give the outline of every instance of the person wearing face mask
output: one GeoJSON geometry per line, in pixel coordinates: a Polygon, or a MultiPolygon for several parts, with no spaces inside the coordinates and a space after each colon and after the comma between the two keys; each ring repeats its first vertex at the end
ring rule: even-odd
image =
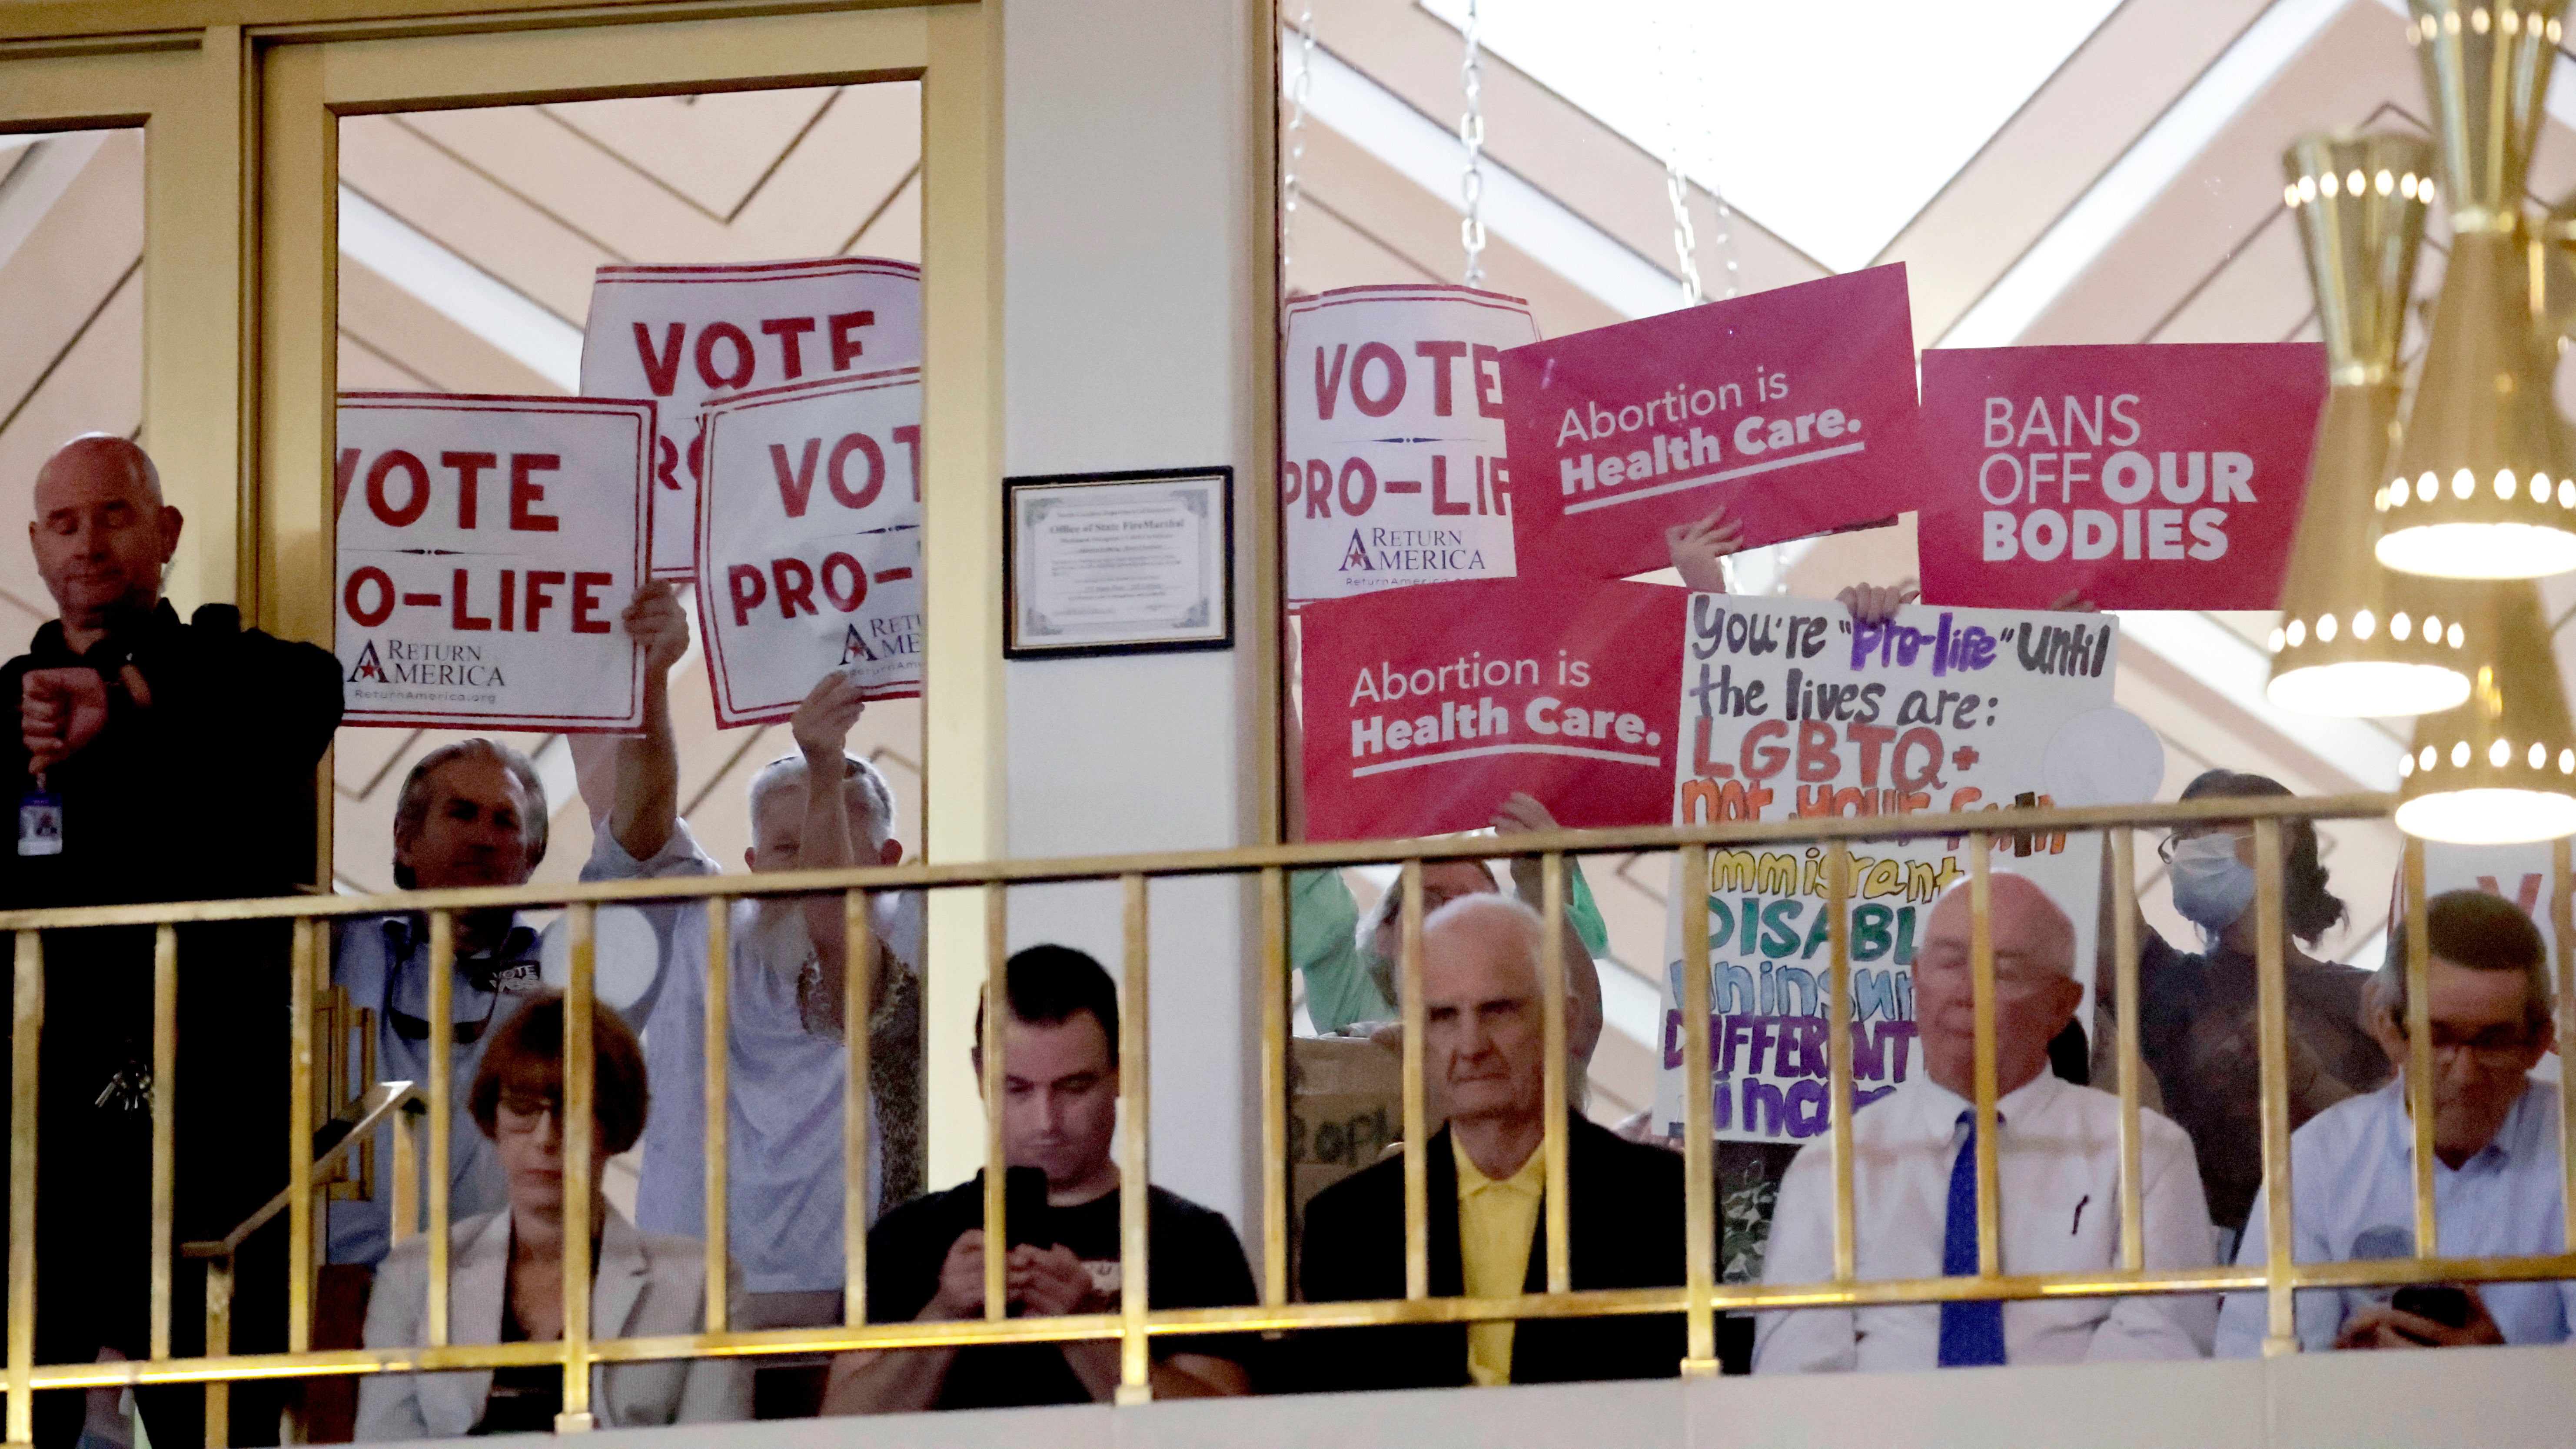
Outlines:
{"type": "MultiPolygon", "coordinates": [[[[2214,1225],[2232,1237],[2242,1231],[2261,1183],[2260,1080],[2255,1011],[2258,938],[2252,825],[2247,822],[2213,822],[2179,830],[2163,845],[2175,909],[2199,928],[2202,950],[2179,950],[2140,920],[2140,1055],[2161,1091],[2163,1111],[2193,1139],[2214,1225]]],[[[2378,1087],[2389,1078],[2388,1061],[2367,1029],[2364,996],[2369,973],[2311,956],[2305,950],[2346,917],[2345,904],[2327,890],[2314,827],[2307,821],[2282,821],[2286,980],[2290,1053],[2290,1109],[2293,1129],[2338,1102],[2378,1087]]],[[[2189,783],[2180,798],[2288,796],[2293,792],[2265,776],[2211,769],[2189,783]]],[[[2095,1040],[2113,1040],[2105,1022],[2095,1040]]]]}

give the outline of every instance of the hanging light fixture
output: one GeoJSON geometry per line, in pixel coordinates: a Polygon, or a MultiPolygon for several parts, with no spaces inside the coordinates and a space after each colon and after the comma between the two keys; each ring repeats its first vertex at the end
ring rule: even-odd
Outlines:
{"type": "Polygon", "coordinates": [[[2508,843],[2561,837],[2576,832],[2576,727],[2571,722],[2536,584],[2501,581],[2478,589],[2467,630],[2482,642],[2470,696],[2460,707],[2417,719],[2411,754],[2399,762],[2401,783],[2395,819],[2400,828],[2421,838],[2458,843],[2508,843]]]}
{"type": "Polygon", "coordinates": [[[2555,360],[2543,348],[2535,318],[2521,199],[2567,1],[2410,0],[2409,42],[2418,50],[2441,144],[2452,246],[2421,373],[2395,466],[2377,498],[2382,530],[2375,552],[2382,564],[2413,573],[2454,578],[2531,578],[2576,568],[2576,485],[2565,476],[2559,421],[2549,394],[2555,360]]]}
{"type": "Polygon", "coordinates": [[[2282,598],[2284,619],[2272,634],[2271,701],[2287,710],[2341,716],[2412,715],[2452,708],[2469,696],[2459,622],[2463,586],[2386,570],[2372,558],[2380,521],[2368,503],[2379,490],[2397,426],[2400,381],[2398,355],[2432,188],[2433,146],[2416,136],[2319,134],[2301,138],[2285,154],[2285,201],[2298,219],[2327,353],[2330,389],[2320,417],[2303,508],[2282,598]]]}

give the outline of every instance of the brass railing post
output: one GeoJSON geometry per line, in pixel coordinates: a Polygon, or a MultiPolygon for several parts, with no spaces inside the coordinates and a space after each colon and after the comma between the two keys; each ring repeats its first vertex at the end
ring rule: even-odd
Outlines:
{"type": "Polygon", "coordinates": [[[452,1228],[451,1217],[451,1162],[454,1100],[453,1053],[454,917],[449,911],[436,910],[429,917],[430,959],[428,969],[428,1107],[425,1182],[429,1231],[425,1326],[430,1347],[444,1347],[450,1342],[452,1228]]]}
{"type": "Polygon", "coordinates": [[[1712,1075],[1709,1035],[1708,847],[1689,844],[1679,852],[1677,905],[1681,912],[1681,1034],[1684,1054],[1683,1117],[1685,1172],[1686,1355],[1680,1367],[1684,1377],[1711,1377],[1718,1374],[1713,1293],[1717,1272],[1719,1226],[1713,1150],[1712,1075]]]}
{"type": "Polygon", "coordinates": [[[2260,1108],[2266,1208],[2266,1254],[2267,1330],[2262,1352],[2267,1357],[2296,1353],[2299,1347],[2295,1323],[2290,1111],[2287,1080],[2288,1056],[2281,834],[2277,818],[2258,818],[2255,822],[2257,1021],[2261,1095],[2260,1108]]]}
{"type": "Polygon", "coordinates": [[[1830,846],[1827,861],[1829,960],[1828,1016],[1830,1145],[1833,1200],[1832,1249],[1833,1276],[1837,1283],[1851,1281],[1856,1271],[1852,1126],[1853,1072],[1853,1034],[1858,1028],[1851,1014],[1849,903],[1851,862],[1847,844],[1837,841],[1830,846]]]}
{"type": "Polygon", "coordinates": [[[2556,1038],[2562,1059],[2559,1088],[2563,1216],[2562,1251],[2576,1252],[2576,1073],[2565,1069],[2565,1056],[2576,1051],[2576,898],[2576,879],[2571,879],[2571,842],[2563,837],[2552,843],[2551,907],[2555,953],[2556,1038]]]}
{"type": "Polygon", "coordinates": [[[175,1125],[177,1021],[177,941],[175,925],[165,923],[156,927],[153,999],[153,1059],[151,1085],[151,1204],[149,1357],[157,1362],[171,1357],[173,1265],[175,1242],[175,1125]]]}
{"type": "Polygon", "coordinates": [[[2112,891],[2115,1049],[2118,1076],[2122,1268],[2136,1273],[2144,1269],[2141,1125],[2143,1066],[2141,1055],[2138,914],[2135,893],[2134,833],[2125,827],[2106,832],[2112,891]]]}
{"type": "Polygon", "coordinates": [[[1120,1192],[1121,1292],[1120,1379],[1115,1402],[1125,1405],[1152,1401],[1150,1344],[1147,1323],[1150,1300],[1149,1218],[1150,1192],[1149,924],[1147,878],[1139,873],[1122,877],[1124,957],[1119,1065],[1121,1119],[1124,1130],[1120,1192]]]}
{"type": "Polygon", "coordinates": [[[1428,1298],[1427,1199],[1427,1138],[1425,1008],[1422,997],[1423,873],[1420,859],[1405,861],[1398,888],[1402,890],[1399,979],[1403,1058],[1402,1071],[1404,1228],[1406,1297],[1410,1301],[1428,1298]]]}
{"type": "Polygon", "coordinates": [[[35,1250],[38,1128],[39,1050],[45,1011],[43,946],[39,931],[17,931],[14,956],[10,1178],[7,1436],[10,1445],[33,1444],[32,1375],[36,1320],[36,1257],[35,1250]]]}
{"type": "Polygon", "coordinates": [[[1286,871],[1276,866],[1261,870],[1261,982],[1263,1021],[1260,1080],[1262,1099],[1262,1159],[1263,1305],[1275,1307],[1288,1301],[1289,1241],[1288,1216],[1290,1168],[1287,1156],[1287,1039],[1290,1028],[1286,871]]]}
{"type": "Polygon", "coordinates": [[[708,967],[702,1026],[703,1237],[702,1242],[706,1332],[719,1333],[729,1330],[730,1254],[729,1217],[730,1041],[729,1024],[731,971],[729,933],[732,899],[719,896],[707,901],[708,967]]]}
{"type": "Polygon", "coordinates": [[[2421,841],[2408,836],[2403,853],[2406,958],[2402,965],[2407,989],[2407,1035],[2409,1051],[2406,1088],[2411,1129],[2414,1257],[2420,1259],[2439,1255],[2439,1244],[2433,1197],[2435,1147],[2434,1064],[2429,996],[2429,934],[2427,921],[2424,851],[2421,841]]]}
{"type": "MultiPolygon", "coordinates": [[[[569,931],[569,988],[564,1002],[563,1097],[556,1124],[560,1135],[563,1167],[562,1332],[562,1408],[556,1419],[557,1433],[586,1432],[593,1428],[589,1358],[593,1288],[594,1155],[597,1148],[595,1002],[595,907],[589,902],[575,902],[566,914],[569,931]]],[[[709,1284],[710,1299],[722,1292],[721,1282],[709,1284]]]]}
{"type": "Polygon", "coordinates": [[[1542,858],[1542,896],[1541,981],[1543,1056],[1544,1239],[1547,1292],[1557,1294],[1572,1292],[1570,1262],[1570,1214],[1566,1123],[1570,1073],[1565,950],[1565,857],[1552,851],[1542,858]]]}
{"type": "Polygon", "coordinates": [[[869,1200],[868,1168],[872,1094],[870,1021],[874,1010],[873,987],[878,954],[868,893],[856,889],[844,892],[844,1034],[848,1054],[844,1100],[844,1245],[845,1263],[844,1322],[853,1328],[866,1325],[867,1231],[874,1204],[869,1200]]]}
{"type": "Polygon", "coordinates": [[[1992,899],[1991,839],[1984,832],[1969,835],[1970,869],[1972,1009],[1974,1028],[1973,1071],[1979,1277],[1990,1280],[2002,1272],[2001,1217],[1997,1128],[1998,1073],[1996,1027],[1996,991],[1991,907],[1992,899]]]}
{"type": "Polygon", "coordinates": [[[301,1353],[310,1349],[315,1258],[315,1187],[313,1171],[315,1060],[314,1019],[317,920],[302,916],[292,927],[291,984],[291,1085],[289,1133],[290,1178],[287,1324],[288,1352],[301,1353]]]}
{"type": "Polygon", "coordinates": [[[986,1124],[984,1188],[984,1317],[992,1323],[1005,1320],[1008,1308],[1007,1276],[1006,1167],[1004,1080],[1005,1022],[1010,1008],[1007,989],[1008,936],[1006,887],[996,882],[985,887],[987,954],[979,1064],[986,1124]]]}

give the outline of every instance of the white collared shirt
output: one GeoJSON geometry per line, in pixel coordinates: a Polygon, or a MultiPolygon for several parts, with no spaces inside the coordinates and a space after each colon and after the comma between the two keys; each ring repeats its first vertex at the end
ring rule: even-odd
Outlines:
{"type": "MultiPolygon", "coordinates": [[[[1998,1102],[2003,1272],[2018,1274],[2092,1272],[2119,1265],[2118,1099],[2104,1092],[2068,1084],[2045,1072],[1998,1102]]],[[[1856,1275],[1863,1280],[1941,1277],[1951,1172],[1967,1133],[1958,1118],[1974,1104],[1920,1076],[1853,1115],[1856,1275]]],[[[2007,1361],[2014,1364],[2205,1357],[2210,1351],[2218,1305],[2211,1295],[2008,1301],[2003,1310],[2007,1361]]],[[[1940,1305],[1774,1311],[1760,1314],[1753,1371],[1920,1370],[1938,1366],[1940,1305]]],[[[2214,1261],[2214,1238],[2190,1143],[2181,1130],[2159,1114],[2140,1112],[2146,1264],[2149,1268],[2207,1267],[2214,1261]]],[[[1832,1278],[1831,1147],[1820,1138],[1796,1157],[1779,1191],[1765,1262],[1765,1284],[1819,1284],[1832,1278]]]]}
{"type": "MultiPolygon", "coordinates": [[[[2402,1073],[2385,1087],[2337,1104],[2300,1127],[2291,1138],[2295,1262],[2306,1263],[2409,1256],[2413,1251],[2413,1138],[2402,1073]]],[[[2564,1225],[2556,1085],[2531,1080],[2488,1145],[2455,1169],[2437,1158],[2432,1169],[2439,1251],[2453,1257],[2553,1255],[2562,1251],[2564,1225]]],[[[2549,1344],[2567,1341],[2576,1311],[2576,1281],[2479,1284],[2478,1291],[2508,1344],[2549,1344]]],[[[2393,1287],[2300,1290],[2295,1296],[2296,1334],[2307,1351],[2330,1350],[2346,1318],[2363,1308],[2389,1302],[2393,1287]]],[[[2259,1356],[2267,1322],[2266,1301],[2260,1293],[2227,1294],[2218,1346],[2221,1357],[2259,1356]]],[[[2266,1196],[2257,1194],[2237,1264],[2260,1265],[2266,1259],[2266,1196]]]]}

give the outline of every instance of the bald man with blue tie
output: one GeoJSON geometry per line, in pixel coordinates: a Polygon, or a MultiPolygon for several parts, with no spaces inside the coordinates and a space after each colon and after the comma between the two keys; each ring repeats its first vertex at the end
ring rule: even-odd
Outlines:
{"type": "MultiPolygon", "coordinates": [[[[2066,914],[2026,877],[1999,872],[1992,877],[2002,1272],[2016,1274],[2100,1272],[2120,1263],[2118,1105],[2115,1096],[2060,1080],[2049,1071],[2048,1044],[2071,1020],[2083,997],[2073,973],[2076,934],[2066,914]]],[[[1914,973],[1924,1073],[1853,1116],[1856,1276],[1862,1280],[1974,1275],[1977,1269],[1974,1026],[1968,887],[1963,882],[1935,905],[1914,973]]],[[[1760,1314],[1753,1371],[1776,1373],[2206,1357],[2211,1350],[2218,1305],[2208,1294],[2102,1299],[1999,1301],[1780,1311],[1760,1314]]],[[[2141,1166],[2146,1266],[2151,1269],[2207,1267],[2214,1261],[2214,1238],[2192,1148],[2182,1131],[2158,1114],[2141,1112],[2141,1166]]],[[[1831,1279],[1833,1213],[1829,1140],[1819,1138],[1795,1159],[1779,1192],[1765,1266],[1766,1284],[1811,1284],[1831,1279]]]]}

